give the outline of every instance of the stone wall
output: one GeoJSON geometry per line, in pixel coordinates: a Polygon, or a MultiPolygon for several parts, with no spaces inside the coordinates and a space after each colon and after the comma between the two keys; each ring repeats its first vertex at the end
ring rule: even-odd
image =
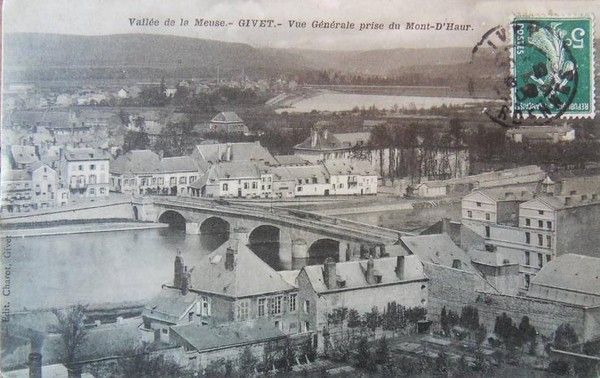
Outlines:
{"type": "Polygon", "coordinates": [[[60,208],[55,208],[42,212],[20,213],[19,215],[2,217],[1,221],[5,224],[26,223],[51,222],[67,220],[113,219],[125,219],[134,220],[133,205],[129,202],[103,202],[88,204],[81,206],[71,206],[60,208]]]}

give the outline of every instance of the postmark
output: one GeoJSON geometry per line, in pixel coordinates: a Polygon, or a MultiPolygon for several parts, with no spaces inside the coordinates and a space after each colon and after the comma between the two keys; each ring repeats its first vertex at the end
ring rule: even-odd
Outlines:
{"type": "Polygon", "coordinates": [[[552,118],[578,118],[594,117],[594,95],[593,26],[591,17],[526,17],[518,16],[512,20],[511,61],[511,107],[513,119],[521,117],[552,118]]]}

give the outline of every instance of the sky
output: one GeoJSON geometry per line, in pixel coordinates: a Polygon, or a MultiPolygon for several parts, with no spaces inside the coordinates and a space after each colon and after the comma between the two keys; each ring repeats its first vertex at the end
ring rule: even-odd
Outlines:
{"type": "Polygon", "coordinates": [[[158,33],[249,44],[256,47],[293,48],[335,50],[361,50],[406,47],[410,48],[460,46],[473,46],[484,32],[499,24],[507,24],[513,14],[555,15],[594,14],[596,20],[595,31],[596,37],[600,36],[600,1],[592,0],[570,1],[530,0],[526,1],[512,0],[497,1],[493,0],[441,0],[437,1],[419,0],[396,1],[386,0],[289,0],[255,1],[175,0],[5,0],[3,6],[3,33],[27,32],[90,35],[100,35],[130,33],[158,33]],[[472,28],[467,31],[450,32],[405,30],[380,30],[372,31],[311,29],[311,21],[322,21],[350,21],[356,24],[372,22],[383,23],[385,28],[392,22],[401,24],[404,28],[407,22],[424,23],[451,22],[457,24],[470,24],[472,28]],[[221,20],[234,23],[226,28],[163,26],[165,18],[175,19],[186,18],[193,24],[195,18],[221,20]],[[283,26],[267,29],[238,27],[239,19],[273,19],[283,26]],[[160,20],[161,26],[134,27],[130,26],[129,18],[139,18],[152,17],[160,20]],[[288,28],[288,20],[307,21],[307,27],[303,29],[288,28]]]}

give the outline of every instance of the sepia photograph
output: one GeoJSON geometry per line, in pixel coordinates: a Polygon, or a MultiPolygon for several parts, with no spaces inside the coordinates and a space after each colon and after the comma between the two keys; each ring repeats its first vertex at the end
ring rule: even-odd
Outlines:
{"type": "Polygon", "coordinates": [[[600,81],[600,2],[592,0],[358,0],[350,2],[339,0],[6,0],[1,2],[0,201],[0,309],[0,378],[319,377],[600,377],[600,123],[597,85],[600,81]]]}

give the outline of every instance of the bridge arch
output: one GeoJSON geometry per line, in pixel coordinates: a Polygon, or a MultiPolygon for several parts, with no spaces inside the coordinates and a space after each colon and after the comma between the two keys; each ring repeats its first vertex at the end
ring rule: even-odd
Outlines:
{"type": "Polygon", "coordinates": [[[249,244],[272,243],[278,243],[280,240],[280,230],[278,227],[270,225],[260,225],[255,228],[250,232],[249,237],[249,244]]]}
{"type": "Polygon", "coordinates": [[[231,227],[229,222],[219,217],[213,216],[203,221],[200,226],[201,241],[204,246],[212,251],[218,247],[229,239],[231,227]]]}
{"type": "Polygon", "coordinates": [[[160,215],[157,222],[168,224],[170,228],[181,230],[186,230],[186,220],[184,216],[180,213],[176,211],[171,210],[167,210],[160,215]]]}
{"type": "Polygon", "coordinates": [[[315,241],[309,246],[308,251],[308,257],[312,264],[322,264],[326,258],[330,257],[339,262],[339,255],[340,241],[328,238],[322,238],[315,241]]]}
{"type": "Polygon", "coordinates": [[[286,269],[286,266],[284,265],[280,255],[281,251],[281,229],[272,225],[259,225],[250,232],[248,238],[248,244],[250,249],[259,257],[274,269],[286,269]]]}

